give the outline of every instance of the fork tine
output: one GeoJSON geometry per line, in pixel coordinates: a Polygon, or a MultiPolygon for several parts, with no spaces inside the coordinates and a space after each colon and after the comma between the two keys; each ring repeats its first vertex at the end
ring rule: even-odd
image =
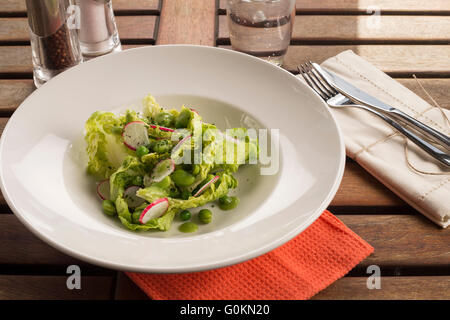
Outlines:
{"type": "Polygon", "coordinates": [[[321,86],[321,87],[327,94],[328,98],[330,98],[338,94],[328,83],[323,78],[315,69],[311,62],[308,62],[307,65],[310,71],[310,73],[312,77],[315,81],[316,85],[321,86]]]}
{"type": "Polygon", "coordinates": [[[327,98],[328,99],[334,96],[333,95],[333,94],[322,85],[320,81],[317,77],[312,71],[312,70],[311,66],[306,63],[305,65],[304,63],[304,71],[305,69],[307,74],[315,85],[327,98]]]}
{"type": "Polygon", "coordinates": [[[328,98],[328,95],[319,87],[314,84],[309,74],[308,75],[308,70],[304,64],[301,65],[297,67],[300,73],[310,87],[317,93],[325,100],[329,99],[328,98]]]}
{"type": "Polygon", "coordinates": [[[312,61],[308,61],[308,63],[310,66],[320,78],[321,79],[321,83],[328,88],[331,92],[333,96],[338,94],[339,92],[332,87],[329,83],[316,68],[313,64],[312,61]]]}

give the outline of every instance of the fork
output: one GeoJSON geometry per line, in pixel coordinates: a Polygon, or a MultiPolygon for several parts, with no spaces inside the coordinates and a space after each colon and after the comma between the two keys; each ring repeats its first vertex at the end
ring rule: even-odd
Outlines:
{"type": "Polygon", "coordinates": [[[337,91],[318,73],[312,68],[311,64],[303,64],[297,67],[300,73],[306,82],[329,106],[334,108],[353,107],[359,108],[371,112],[386,122],[395,129],[411,140],[414,143],[430,155],[446,166],[450,166],[450,155],[444,152],[426,141],[396,121],[382,113],[364,105],[351,103],[353,102],[337,91]]]}

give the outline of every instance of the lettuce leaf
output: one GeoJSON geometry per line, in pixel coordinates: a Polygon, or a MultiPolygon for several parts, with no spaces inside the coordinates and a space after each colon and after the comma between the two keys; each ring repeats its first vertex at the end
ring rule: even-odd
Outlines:
{"type": "Polygon", "coordinates": [[[85,127],[86,132],[85,139],[87,143],[87,154],[89,159],[87,168],[87,172],[99,179],[109,178],[112,173],[117,170],[127,156],[132,154],[132,151],[126,147],[123,143],[121,135],[112,133],[112,128],[122,126],[122,120],[111,112],[95,112],[87,121],[85,127]]]}
{"type": "Polygon", "coordinates": [[[135,177],[144,175],[146,171],[144,164],[136,157],[128,156],[123,162],[116,172],[113,173],[110,178],[110,194],[111,200],[115,202],[116,208],[119,218],[124,219],[130,222],[132,221],[131,213],[129,211],[128,205],[124,198],[124,194],[125,188],[133,184],[133,181],[135,177]]]}
{"type": "Polygon", "coordinates": [[[147,95],[143,100],[143,115],[148,118],[154,118],[162,109],[155,99],[152,95],[147,95]]]}

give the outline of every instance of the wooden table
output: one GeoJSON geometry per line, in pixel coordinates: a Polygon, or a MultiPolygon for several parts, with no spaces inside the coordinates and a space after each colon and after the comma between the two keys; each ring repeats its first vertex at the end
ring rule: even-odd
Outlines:
{"type": "MultiPolygon", "coordinates": [[[[450,107],[450,2],[445,0],[297,0],[297,14],[291,45],[287,54],[285,67],[295,73],[295,66],[310,58],[319,62],[346,49],[351,49],[427,100],[411,76],[416,73],[423,85],[442,106],[450,107]],[[367,28],[367,9],[374,4],[381,8],[380,29],[367,28]]],[[[342,184],[329,209],[346,224],[375,248],[375,253],[360,264],[345,277],[314,297],[316,299],[450,299],[450,229],[442,230],[406,204],[354,162],[348,159],[342,184]],[[382,274],[382,290],[368,290],[366,286],[367,267],[373,264],[380,266],[382,274]]],[[[122,273],[93,266],[60,253],[31,234],[17,219],[0,195],[0,299],[117,299],[144,298],[143,294],[122,273]],[[66,290],[66,267],[71,264],[81,265],[82,274],[82,290],[66,290]]],[[[162,4],[157,0],[113,0],[120,36],[125,49],[135,46],[174,43],[187,43],[229,47],[229,40],[223,1],[205,0],[164,0],[162,4]]],[[[0,125],[1,131],[15,109],[33,90],[31,57],[24,0],[0,0],[0,125]]]]}

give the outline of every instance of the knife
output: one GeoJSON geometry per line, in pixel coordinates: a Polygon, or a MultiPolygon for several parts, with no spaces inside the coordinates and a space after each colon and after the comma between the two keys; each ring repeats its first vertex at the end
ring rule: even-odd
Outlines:
{"type": "Polygon", "coordinates": [[[315,70],[336,90],[356,103],[362,104],[375,109],[378,111],[392,115],[398,119],[402,120],[411,125],[419,131],[446,149],[450,151],[450,137],[436,130],[417,120],[405,113],[381,101],[362,90],[361,90],[343,79],[332,72],[327,70],[316,63],[312,63],[315,70]]]}

